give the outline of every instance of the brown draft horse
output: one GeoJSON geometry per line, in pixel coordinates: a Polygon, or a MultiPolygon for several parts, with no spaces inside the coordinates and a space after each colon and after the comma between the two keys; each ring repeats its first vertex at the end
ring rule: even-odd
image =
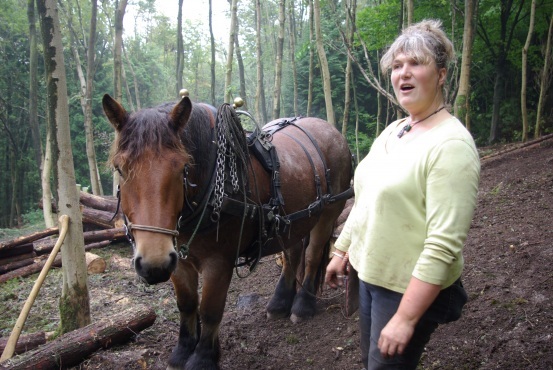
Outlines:
{"type": "MultiPolygon", "coordinates": [[[[117,133],[111,155],[112,166],[120,173],[120,204],[127,221],[128,233],[134,248],[134,267],[138,275],[148,284],[157,284],[171,279],[175,289],[180,317],[179,340],[170,357],[168,369],[217,369],[220,356],[218,332],[237,256],[244,255],[258,239],[261,221],[255,217],[243,217],[222,213],[219,218],[206,213],[207,206],[201,200],[211,191],[217,160],[217,150],[222,143],[213,133],[217,131],[218,117],[215,108],[205,104],[191,102],[189,98],[130,114],[108,94],[103,97],[103,109],[117,133]],[[200,272],[202,276],[201,302],[198,293],[200,272]],[[189,250],[178,249],[181,243],[188,244],[189,250]]],[[[272,143],[277,150],[280,162],[280,188],[284,204],[278,205],[280,215],[288,215],[308,208],[323,194],[345,194],[350,187],[352,161],[346,141],[332,125],[318,118],[302,118],[272,135],[272,143]],[[314,180],[321,178],[320,185],[314,180]]],[[[345,196],[325,203],[318,212],[307,212],[304,217],[292,221],[284,233],[264,241],[263,255],[285,249],[285,262],[273,296],[267,307],[267,317],[272,318],[289,317],[294,321],[311,318],[316,310],[317,277],[325,268],[320,262],[328,259],[328,243],[334,224],[344,205],[345,196]],[[296,279],[296,272],[301,260],[304,267],[304,277],[301,283],[296,279]],[[301,241],[307,236],[309,242],[306,248],[301,241]]],[[[245,176],[249,190],[233,198],[240,201],[245,198],[252,200],[251,204],[265,204],[270,201],[272,176],[252,154],[245,176]]],[[[225,195],[229,192],[225,183],[225,195]]]]}

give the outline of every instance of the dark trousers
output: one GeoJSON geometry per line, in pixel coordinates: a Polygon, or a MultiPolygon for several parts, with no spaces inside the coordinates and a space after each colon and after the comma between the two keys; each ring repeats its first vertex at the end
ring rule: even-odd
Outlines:
{"type": "Polygon", "coordinates": [[[396,312],[398,308],[403,295],[393,291],[360,281],[359,294],[359,310],[361,337],[361,350],[363,365],[368,370],[400,370],[416,369],[425,347],[429,340],[431,335],[440,323],[429,315],[424,315],[417,325],[413,336],[402,355],[397,355],[391,358],[383,358],[378,347],[378,341],[382,330],[396,312]]]}

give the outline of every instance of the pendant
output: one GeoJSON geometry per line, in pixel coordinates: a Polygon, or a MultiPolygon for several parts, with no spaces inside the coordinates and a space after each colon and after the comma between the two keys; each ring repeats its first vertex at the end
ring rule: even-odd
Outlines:
{"type": "Polygon", "coordinates": [[[400,131],[397,136],[399,138],[401,138],[405,133],[410,131],[412,127],[408,124],[406,124],[400,131]]]}

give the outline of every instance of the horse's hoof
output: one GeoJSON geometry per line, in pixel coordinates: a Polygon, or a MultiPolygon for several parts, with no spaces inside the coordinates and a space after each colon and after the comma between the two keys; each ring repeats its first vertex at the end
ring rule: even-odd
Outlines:
{"type": "Polygon", "coordinates": [[[301,322],[306,321],[306,318],[303,318],[298,316],[294,314],[293,313],[290,317],[290,320],[295,324],[297,324],[301,322]]]}
{"type": "Polygon", "coordinates": [[[285,318],[289,315],[288,314],[281,312],[276,312],[272,313],[268,311],[267,312],[267,319],[270,320],[276,320],[280,319],[285,318]]]}

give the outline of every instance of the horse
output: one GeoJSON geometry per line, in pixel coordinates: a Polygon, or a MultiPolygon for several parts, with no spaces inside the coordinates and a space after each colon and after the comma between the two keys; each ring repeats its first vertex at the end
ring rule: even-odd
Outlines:
{"type": "Polygon", "coordinates": [[[258,156],[252,153],[254,145],[248,140],[234,109],[225,103],[218,110],[208,104],[192,102],[187,96],[176,102],[128,113],[123,106],[106,94],[102,101],[104,112],[117,133],[110,154],[110,164],[120,177],[118,196],[126,224],[128,237],[133,247],[133,264],[138,277],[150,285],[172,280],[181,320],[178,341],[168,360],[168,369],[219,369],[220,352],[219,331],[228,290],[234,270],[241,260],[252,267],[260,257],[284,250],[284,264],[273,295],[266,308],[268,319],[289,318],[295,322],[312,318],[316,312],[316,294],[321,286],[329,253],[329,243],[334,223],[351,193],[352,159],[346,140],[333,125],[321,119],[310,117],[269,122],[264,128],[278,128],[259,142],[278,154],[269,165],[258,156]],[[198,291],[200,275],[202,279],[201,300],[198,291]],[[229,134],[238,123],[234,136],[229,134]]]}

